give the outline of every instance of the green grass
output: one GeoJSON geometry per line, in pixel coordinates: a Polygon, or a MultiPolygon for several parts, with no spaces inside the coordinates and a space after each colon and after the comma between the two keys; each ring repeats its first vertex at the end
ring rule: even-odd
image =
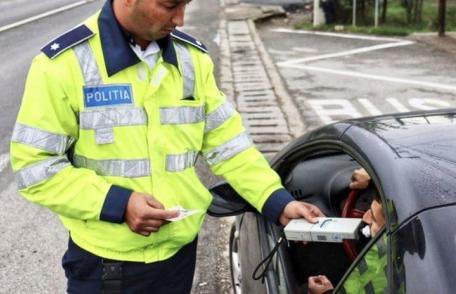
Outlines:
{"type": "MultiPolygon", "coordinates": [[[[405,7],[402,7],[399,0],[392,1],[390,0],[388,4],[386,23],[380,24],[377,28],[372,24],[374,23],[373,8],[368,10],[373,13],[368,14],[364,20],[358,19],[359,22],[356,27],[351,25],[351,18],[348,23],[341,23],[334,25],[323,25],[315,28],[310,24],[308,23],[296,25],[295,28],[300,29],[313,30],[336,31],[336,27],[343,26],[343,32],[359,33],[380,35],[393,36],[405,36],[415,32],[434,32],[438,30],[438,0],[425,0],[422,11],[422,22],[414,24],[407,22],[405,7]]],[[[456,1],[447,0],[446,31],[456,31],[456,1]]],[[[349,6],[347,10],[351,9],[349,6]]]]}

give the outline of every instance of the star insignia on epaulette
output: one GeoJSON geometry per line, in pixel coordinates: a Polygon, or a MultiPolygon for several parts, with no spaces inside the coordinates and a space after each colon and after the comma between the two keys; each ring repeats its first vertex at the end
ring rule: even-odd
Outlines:
{"type": "Polygon", "coordinates": [[[50,49],[54,51],[59,49],[60,48],[60,44],[58,43],[54,43],[49,47],[52,48],[50,49]]]}
{"type": "Polygon", "coordinates": [[[82,24],[66,32],[46,44],[41,50],[50,60],[55,58],[70,48],[82,43],[90,38],[96,34],[91,30],[84,24],[82,24]]]}

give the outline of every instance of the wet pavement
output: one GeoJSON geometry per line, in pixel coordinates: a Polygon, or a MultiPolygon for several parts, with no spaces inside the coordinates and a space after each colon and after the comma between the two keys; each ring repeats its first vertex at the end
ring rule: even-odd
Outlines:
{"type": "Polygon", "coordinates": [[[390,113],[451,107],[456,106],[456,70],[455,66],[456,56],[449,48],[444,49],[422,40],[431,40],[431,37],[389,38],[349,34],[308,32],[294,29],[282,22],[264,22],[257,25],[257,30],[278,71],[287,87],[288,91],[295,101],[308,128],[313,128],[342,119],[390,113]]]}

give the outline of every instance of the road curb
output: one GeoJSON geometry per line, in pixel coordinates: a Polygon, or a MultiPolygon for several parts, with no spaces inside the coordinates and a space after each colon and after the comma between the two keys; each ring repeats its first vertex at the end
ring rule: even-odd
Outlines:
{"type": "Polygon", "coordinates": [[[283,112],[286,118],[292,137],[295,138],[303,134],[306,130],[305,124],[303,123],[304,119],[298,110],[298,106],[296,103],[288,93],[285,86],[271,57],[265,48],[263,43],[257,32],[256,25],[253,20],[248,20],[249,27],[255,43],[258,49],[266,70],[272,82],[275,93],[281,104],[283,112]]]}
{"type": "MultiPolygon", "coordinates": [[[[296,104],[288,93],[275,65],[264,46],[257,32],[253,19],[227,19],[221,21],[219,34],[221,38],[221,59],[220,76],[221,88],[227,95],[228,99],[233,101],[238,111],[242,114],[245,125],[258,149],[267,157],[271,157],[280,150],[294,138],[302,134],[306,129],[296,104]]],[[[255,20],[262,19],[256,15],[255,20]]]]}
{"type": "MultiPolygon", "coordinates": [[[[280,150],[294,138],[303,133],[305,128],[297,107],[286,90],[272,60],[266,50],[256,30],[255,23],[251,20],[228,20],[223,16],[219,24],[220,47],[219,76],[220,89],[224,92],[228,100],[234,104],[243,117],[245,125],[257,147],[266,157],[270,157],[280,150]]],[[[207,236],[200,233],[200,238],[214,240],[214,244],[218,249],[216,265],[212,274],[215,279],[214,283],[208,280],[208,275],[197,270],[195,277],[192,294],[204,294],[213,292],[227,294],[232,292],[229,258],[229,238],[231,225],[234,221],[234,217],[218,219],[208,218],[209,226],[217,226],[216,236],[207,236]]],[[[198,254],[202,260],[209,253],[199,249],[198,254]]]]}

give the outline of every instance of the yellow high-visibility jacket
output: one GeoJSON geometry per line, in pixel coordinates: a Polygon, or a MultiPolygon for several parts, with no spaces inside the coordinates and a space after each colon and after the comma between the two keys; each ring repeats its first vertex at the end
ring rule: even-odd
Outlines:
{"type": "Polygon", "coordinates": [[[338,293],[353,294],[380,294],[384,293],[388,286],[386,273],[387,261],[387,245],[386,234],[384,234],[369,250],[363,258],[358,263],[356,268],[351,273],[338,293]]]}
{"type": "Polygon", "coordinates": [[[152,69],[131,50],[128,38],[113,16],[111,1],[107,1],[102,10],[81,25],[50,42],[33,61],[28,76],[22,103],[13,134],[11,145],[11,161],[20,193],[29,200],[48,208],[57,213],[76,244],[96,255],[116,260],[151,262],[167,259],[195,238],[203,221],[205,212],[211,201],[211,195],[197,177],[194,164],[198,155],[203,155],[214,173],[222,176],[251,204],[274,220],[292,197],[283,189],[278,176],[252,144],[242,124],[241,117],[217,88],[213,73],[213,64],[203,45],[191,37],[178,31],[159,41],[162,54],[152,69]],[[203,212],[163,226],[158,233],[145,237],[131,231],[124,221],[124,212],[132,191],[143,192],[152,195],[168,209],[178,205],[188,209],[199,209],[203,212]]]}

